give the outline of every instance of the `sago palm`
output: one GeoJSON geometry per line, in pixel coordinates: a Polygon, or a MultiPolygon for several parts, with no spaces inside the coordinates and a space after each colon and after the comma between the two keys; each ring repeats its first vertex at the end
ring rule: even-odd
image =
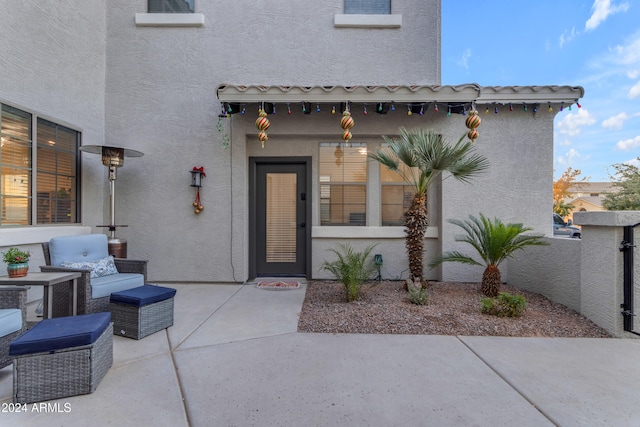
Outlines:
{"type": "Polygon", "coordinates": [[[432,131],[418,128],[410,131],[400,128],[398,137],[392,138],[385,136],[383,137],[388,146],[369,156],[397,174],[413,187],[414,194],[410,207],[404,215],[405,243],[408,256],[411,278],[423,279],[424,236],[428,226],[427,193],[431,185],[446,172],[460,181],[467,182],[474,176],[488,168],[489,164],[485,157],[476,153],[474,145],[463,136],[454,144],[447,143],[443,136],[432,131]],[[406,168],[400,167],[405,164],[406,168]]]}
{"type": "Polygon", "coordinates": [[[456,241],[468,243],[475,249],[482,261],[479,261],[458,251],[447,252],[430,263],[430,268],[448,261],[480,266],[485,266],[481,287],[483,294],[490,297],[496,297],[500,291],[501,281],[501,274],[498,267],[505,259],[513,257],[515,251],[534,245],[547,245],[542,239],[543,235],[539,234],[522,234],[532,230],[532,228],[523,226],[523,224],[513,223],[504,224],[500,219],[495,218],[491,220],[481,214],[479,219],[471,215],[465,221],[453,219],[448,222],[462,228],[466,234],[454,237],[456,241]]]}

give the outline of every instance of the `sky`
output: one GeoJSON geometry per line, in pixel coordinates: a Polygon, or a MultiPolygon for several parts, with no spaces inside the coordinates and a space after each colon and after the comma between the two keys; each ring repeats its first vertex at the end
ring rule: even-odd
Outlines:
{"type": "Polygon", "coordinates": [[[574,105],[557,114],[554,121],[554,162],[555,180],[570,167],[581,171],[580,177],[593,181],[610,181],[615,172],[612,164],[627,163],[639,166],[640,148],[640,0],[550,0],[524,1],[508,0],[468,1],[442,0],[442,85],[477,83],[483,86],[531,86],[554,85],[582,86],[586,93],[579,101],[581,108],[574,105]]]}

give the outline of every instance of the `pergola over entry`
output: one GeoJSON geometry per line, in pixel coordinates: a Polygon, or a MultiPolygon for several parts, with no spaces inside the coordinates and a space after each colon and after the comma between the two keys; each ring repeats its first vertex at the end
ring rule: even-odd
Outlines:
{"type": "Polygon", "coordinates": [[[217,89],[217,97],[223,104],[276,103],[358,103],[374,105],[381,103],[413,106],[417,105],[440,104],[458,110],[450,112],[462,113],[469,110],[470,106],[488,104],[498,106],[521,104],[528,105],[532,109],[540,105],[557,104],[567,107],[578,101],[584,94],[584,88],[577,86],[482,86],[473,83],[451,86],[429,85],[367,86],[363,85],[347,86],[277,86],[221,84],[217,89]]]}

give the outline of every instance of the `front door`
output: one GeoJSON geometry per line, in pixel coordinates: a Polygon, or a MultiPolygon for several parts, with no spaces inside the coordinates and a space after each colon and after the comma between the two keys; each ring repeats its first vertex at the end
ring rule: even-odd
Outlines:
{"type": "Polygon", "coordinates": [[[255,197],[254,222],[255,230],[254,261],[256,277],[275,276],[306,276],[308,263],[307,256],[308,228],[307,223],[308,203],[307,162],[285,162],[255,162],[255,197]]]}

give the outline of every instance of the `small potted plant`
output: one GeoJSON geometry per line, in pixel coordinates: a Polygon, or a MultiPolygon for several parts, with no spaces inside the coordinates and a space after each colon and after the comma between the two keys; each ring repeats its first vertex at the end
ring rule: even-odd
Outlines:
{"type": "Polygon", "coordinates": [[[13,247],[2,253],[4,262],[7,264],[7,270],[9,277],[21,277],[26,276],[29,268],[28,263],[30,257],[30,253],[28,250],[24,251],[19,249],[20,248],[13,247]]]}

